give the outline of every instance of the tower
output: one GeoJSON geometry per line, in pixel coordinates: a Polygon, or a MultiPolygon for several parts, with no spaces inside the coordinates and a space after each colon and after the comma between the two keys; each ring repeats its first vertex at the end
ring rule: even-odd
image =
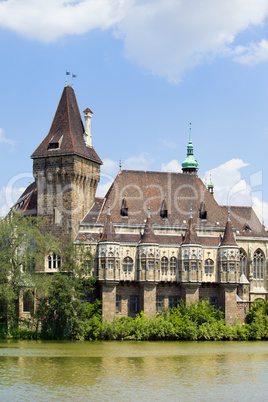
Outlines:
{"type": "Polygon", "coordinates": [[[187,157],[183,163],[182,164],[182,169],[183,173],[185,173],[196,174],[198,170],[198,162],[195,160],[194,155],[194,150],[191,137],[191,122],[190,124],[190,129],[189,140],[187,148],[187,157]]]}
{"type": "Polygon", "coordinates": [[[86,131],[84,128],[74,91],[71,86],[65,86],[49,132],[31,156],[33,160],[33,173],[37,188],[37,215],[44,218],[46,232],[51,230],[58,239],[74,238],[78,230],[79,223],[94,203],[95,193],[100,177],[100,166],[102,162],[91,144],[90,121],[92,114],[90,109],[85,109],[86,131]]]}

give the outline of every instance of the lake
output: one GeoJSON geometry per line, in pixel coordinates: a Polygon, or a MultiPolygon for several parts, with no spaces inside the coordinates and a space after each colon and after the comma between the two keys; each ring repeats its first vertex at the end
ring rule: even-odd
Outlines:
{"type": "Polygon", "coordinates": [[[268,401],[268,342],[262,342],[96,342],[12,341],[0,341],[0,401],[82,401],[95,400],[100,401],[119,400],[136,401],[157,400],[204,401],[220,400],[241,401],[268,401]]]}

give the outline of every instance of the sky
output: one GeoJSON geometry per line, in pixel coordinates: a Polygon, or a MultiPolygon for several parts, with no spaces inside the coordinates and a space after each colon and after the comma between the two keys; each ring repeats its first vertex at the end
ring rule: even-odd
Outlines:
{"type": "MultiPolygon", "coordinates": [[[[77,76],[73,83],[80,111],[88,107],[93,111],[91,129],[93,146],[103,161],[98,195],[103,196],[118,173],[120,159],[123,169],[134,169],[160,171],[181,171],[181,164],[185,159],[191,121],[194,155],[199,164],[198,175],[206,182],[212,180],[215,190],[215,197],[219,204],[252,205],[262,222],[268,227],[268,166],[267,162],[268,130],[268,0],[64,0],[0,0],[0,69],[1,79],[0,102],[0,215],[5,215],[28,184],[33,181],[31,155],[48,132],[65,84],[66,70],[77,76]]],[[[72,85],[72,77],[68,76],[68,84],[72,85]]]]}

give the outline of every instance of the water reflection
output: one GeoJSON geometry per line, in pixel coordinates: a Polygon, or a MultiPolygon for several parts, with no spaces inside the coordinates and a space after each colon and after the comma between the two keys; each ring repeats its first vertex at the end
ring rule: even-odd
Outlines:
{"type": "Polygon", "coordinates": [[[227,343],[145,342],[33,342],[0,342],[0,400],[64,400],[146,400],[150,399],[161,400],[165,399],[179,400],[224,400],[228,399],[235,400],[266,400],[268,393],[268,344],[264,342],[227,343]]]}

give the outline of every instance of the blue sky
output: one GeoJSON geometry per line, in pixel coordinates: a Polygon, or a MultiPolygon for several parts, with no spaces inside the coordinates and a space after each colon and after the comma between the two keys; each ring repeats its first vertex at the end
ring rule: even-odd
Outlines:
{"type": "Polygon", "coordinates": [[[268,0],[262,0],[112,0],[85,0],[81,1],[45,0],[0,0],[0,48],[1,52],[0,133],[1,170],[0,185],[0,211],[3,216],[31,180],[32,161],[29,157],[48,132],[64,86],[66,69],[75,74],[74,87],[81,113],[87,107],[93,110],[92,129],[92,144],[104,162],[99,194],[103,195],[118,171],[120,159],[123,168],[179,171],[186,154],[190,121],[192,125],[192,137],[196,158],[199,163],[199,176],[205,179],[211,175],[215,188],[215,197],[220,204],[252,205],[268,227],[268,168],[267,164],[268,128],[268,0]]]}

